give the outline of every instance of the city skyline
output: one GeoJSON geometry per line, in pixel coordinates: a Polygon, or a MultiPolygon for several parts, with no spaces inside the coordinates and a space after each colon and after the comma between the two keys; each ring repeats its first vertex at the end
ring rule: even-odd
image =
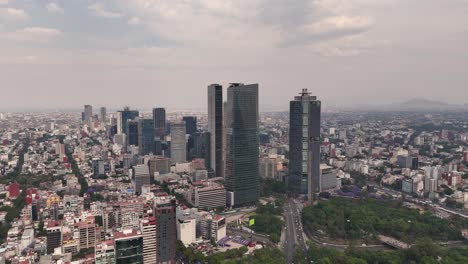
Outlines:
{"type": "Polygon", "coordinates": [[[2,89],[2,109],[13,110],[28,108],[43,109],[45,101],[49,109],[80,108],[82,101],[92,105],[104,105],[107,100],[109,109],[129,105],[150,109],[155,105],[169,105],[176,109],[201,109],[206,105],[205,86],[216,81],[224,86],[230,82],[260,83],[264,92],[259,108],[288,109],[285,98],[298,87],[307,87],[331,106],[346,106],[363,104],[400,102],[410,98],[426,98],[466,105],[467,61],[460,58],[467,53],[466,14],[468,3],[461,1],[425,1],[423,10],[418,1],[320,0],[310,1],[302,0],[291,3],[280,1],[228,1],[223,4],[210,0],[190,1],[26,1],[0,1],[0,65],[2,89]]]}

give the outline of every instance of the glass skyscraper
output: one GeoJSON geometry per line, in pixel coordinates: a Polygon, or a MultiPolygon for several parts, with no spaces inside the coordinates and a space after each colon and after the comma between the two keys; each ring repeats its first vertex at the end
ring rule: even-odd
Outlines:
{"type": "Polygon", "coordinates": [[[154,140],[155,134],[154,123],[152,119],[139,119],[138,122],[138,138],[139,154],[142,155],[147,155],[154,152],[154,140]]]}
{"type": "Polygon", "coordinates": [[[118,134],[122,134],[126,132],[127,125],[127,121],[130,120],[131,120],[139,116],[139,111],[133,110],[131,110],[127,107],[125,107],[123,111],[118,111],[117,114],[117,132],[118,134]]]}
{"type": "Polygon", "coordinates": [[[229,86],[227,94],[228,95],[226,107],[228,121],[226,134],[226,156],[225,185],[227,193],[227,202],[229,206],[236,206],[254,203],[258,200],[259,194],[259,166],[258,162],[259,158],[258,123],[259,118],[258,107],[258,84],[253,84],[245,85],[236,83],[229,86]]]}
{"type": "Polygon", "coordinates": [[[223,95],[222,86],[218,84],[212,84],[208,86],[208,130],[210,133],[210,168],[214,170],[216,176],[223,176],[224,171],[223,164],[223,95]]]}
{"type": "Polygon", "coordinates": [[[153,119],[155,131],[155,134],[157,138],[162,138],[166,133],[166,113],[165,108],[153,108],[153,119]]]}
{"type": "Polygon", "coordinates": [[[321,103],[315,96],[311,96],[307,89],[303,89],[299,96],[296,96],[290,103],[290,124],[289,141],[290,153],[289,151],[290,168],[289,187],[294,192],[302,194],[308,194],[310,199],[313,193],[320,192],[320,137],[321,103]]]}

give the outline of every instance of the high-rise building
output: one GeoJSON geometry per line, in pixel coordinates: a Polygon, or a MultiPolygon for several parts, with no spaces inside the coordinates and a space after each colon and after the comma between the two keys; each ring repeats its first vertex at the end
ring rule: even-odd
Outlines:
{"type": "Polygon", "coordinates": [[[93,176],[97,177],[97,176],[105,174],[105,165],[103,160],[101,159],[95,158],[92,160],[93,176]]]}
{"type": "Polygon", "coordinates": [[[117,133],[119,134],[126,133],[126,129],[128,120],[131,120],[139,116],[139,111],[134,110],[130,110],[129,107],[125,107],[124,110],[118,111],[117,114],[117,133]]]}
{"type": "Polygon", "coordinates": [[[170,166],[171,164],[170,159],[162,156],[153,156],[148,160],[148,164],[150,176],[151,177],[153,178],[156,172],[160,175],[166,174],[170,172],[170,166]]]}
{"type": "Polygon", "coordinates": [[[223,163],[223,95],[222,86],[218,84],[212,84],[208,86],[208,130],[210,133],[210,168],[214,170],[216,176],[223,176],[224,172],[223,163]]]}
{"type": "Polygon", "coordinates": [[[205,168],[211,168],[210,161],[211,163],[210,154],[210,133],[208,132],[196,132],[194,136],[194,142],[193,155],[192,153],[193,158],[199,158],[204,159],[205,163],[205,168]]]}
{"type": "Polygon", "coordinates": [[[183,119],[184,123],[185,121],[186,130],[186,134],[190,135],[194,134],[197,130],[197,117],[195,116],[184,116],[183,119]]]}
{"type": "Polygon", "coordinates": [[[183,122],[178,122],[172,123],[171,128],[171,161],[173,164],[176,163],[181,163],[186,162],[186,141],[185,122],[181,121],[183,122]]]}
{"type": "Polygon", "coordinates": [[[114,232],[114,244],[116,255],[115,253],[116,264],[130,264],[128,263],[137,264],[143,264],[143,236],[139,230],[125,230],[122,232],[114,232]]]}
{"type": "Polygon", "coordinates": [[[107,114],[106,107],[101,107],[100,110],[100,114],[99,118],[101,122],[105,124],[107,121],[107,114]]]}
{"type": "Polygon", "coordinates": [[[154,140],[155,134],[154,123],[152,119],[139,119],[138,122],[138,138],[139,154],[142,155],[147,155],[154,152],[154,140]]]}
{"type": "Polygon", "coordinates": [[[145,164],[139,164],[135,166],[134,165],[133,171],[135,192],[137,192],[141,194],[141,189],[143,185],[149,185],[150,183],[150,178],[149,167],[145,164]]]}
{"type": "Polygon", "coordinates": [[[156,218],[157,228],[156,232],[157,236],[157,263],[175,263],[175,246],[177,237],[176,224],[176,199],[164,199],[162,200],[156,200],[154,210],[156,218]]]}
{"type": "Polygon", "coordinates": [[[185,217],[183,216],[178,219],[177,220],[176,225],[177,223],[177,239],[181,241],[184,245],[189,245],[192,243],[196,242],[196,219],[192,217],[189,216],[185,217]]]}
{"type": "Polygon", "coordinates": [[[79,246],[80,250],[83,249],[94,248],[96,244],[97,237],[95,220],[94,216],[91,216],[86,219],[86,221],[80,222],[76,224],[76,228],[79,232],[79,246]]]}
{"type": "Polygon", "coordinates": [[[255,203],[258,199],[259,195],[259,150],[258,127],[259,114],[258,111],[258,84],[251,84],[247,85],[236,83],[229,86],[227,94],[228,95],[226,111],[230,112],[227,135],[227,141],[225,177],[225,185],[227,193],[227,204],[231,206],[237,206],[245,204],[255,203]]]}
{"type": "Polygon", "coordinates": [[[153,108],[153,117],[155,132],[156,137],[161,138],[166,134],[166,113],[165,108],[153,108]]]}
{"type": "Polygon", "coordinates": [[[126,141],[128,146],[138,146],[139,144],[139,140],[138,142],[139,137],[138,122],[138,118],[133,119],[135,120],[129,120],[128,119],[126,128],[124,132],[126,135],[127,139],[126,141]]]}
{"type": "Polygon", "coordinates": [[[90,122],[92,119],[93,113],[92,106],[90,105],[85,105],[84,108],[84,120],[82,120],[86,123],[90,122]]]}
{"type": "Polygon", "coordinates": [[[320,192],[320,131],[321,109],[321,103],[315,96],[311,96],[307,89],[303,89],[299,96],[296,96],[290,103],[290,130],[289,134],[290,152],[290,172],[289,185],[292,191],[303,194],[308,194],[311,199],[313,193],[320,192]]]}
{"type": "Polygon", "coordinates": [[[50,221],[47,226],[46,231],[47,235],[46,250],[47,254],[52,254],[54,251],[54,249],[61,246],[62,238],[62,230],[61,223],[58,221],[50,221]]]}
{"type": "Polygon", "coordinates": [[[143,237],[143,263],[157,263],[157,251],[156,236],[157,238],[156,227],[157,225],[155,217],[145,218],[140,220],[140,227],[143,237]]]}

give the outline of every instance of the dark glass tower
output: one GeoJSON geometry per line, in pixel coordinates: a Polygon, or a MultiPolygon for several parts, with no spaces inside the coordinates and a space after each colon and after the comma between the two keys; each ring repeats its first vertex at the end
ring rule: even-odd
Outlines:
{"type": "Polygon", "coordinates": [[[156,137],[161,138],[166,134],[166,113],[165,108],[153,108],[153,120],[154,124],[155,132],[156,137]]]}
{"type": "Polygon", "coordinates": [[[154,212],[156,218],[157,228],[156,234],[157,234],[156,240],[157,254],[157,259],[158,263],[175,263],[175,247],[177,238],[176,223],[176,201],[174,200],[158,202],[155,203],[154,212]]]}
{"type": "Polygon", "coordinates": [[[129,146],[133,145],[137,146],[139,145],[138,136],[138,120],[128,120],[127,122],[127,126],[125,132],[125,133],[127,136],[127,145],[129,146]]]}
{"type": "Polygon", "coordinates": [[[197,117],[193,116],[184,116],[183,119],[184,122],[185,120],[186,128],[186,134],[191,135],[193,135],[197,130],[197,117]]]}
{"type": "Polygon", "coordinates": [[[320,191],[320,137],[321,103],[315,96],[311,96],[307,89],[303,89],[299,96],[296,96],[290,103],[290,130],[289,134],[290,156],[290,172],[289,183],[290,189],[294,192],[302,194],[308,194],[311,199],[313,194],[320,191]]]}
{"type": "Polygon", "coordinates": [[[131,110],[127,107],[125,107],[123,111],[118,111],[117,114],[117,133],[121,134],[126,132],[127,124],[128,120],[132,120],[139,116],[139,111],[133,110],[131,110]]]}
{"type": "Polygon", "coordinates": [[[228,94],[226,110],[229,114],[227,127],[228,129],[226,138],[227,142],[226,157],[225,184],[228,198],[227,199],[228,205],[233,206],[254,203],[258,200],[259,194],[259,168],[258,164],[259,154],[258,123],[258,84],[252,84],[248,85],[240,84],[231,84],[228,90],[228,94]]]}
{"type": "Polygon", "coordinates": [[[223,95],[222,86],[218,84],[212,84],[208,86],[208,130],[210,133],[210,168],[214,170],[216,176],[223,176],[224,171],[223,164],[223,95]]]}
{"type": "Polygon", "coordinates": [[[210,133],[208,132],[196,132],[194,136],[194,140],[193,157],[196,158],[203,158],[205,161],[205,166],[206,168],[210,168],[210,133]]]}
{"type": "Polygon", "coordinates": [[[154,152],[154,138],[155,134],[154,123],[152,119],[139,119],[138,122],[138,138],[139,154],[142,155],[147,155],[154,152]]]}

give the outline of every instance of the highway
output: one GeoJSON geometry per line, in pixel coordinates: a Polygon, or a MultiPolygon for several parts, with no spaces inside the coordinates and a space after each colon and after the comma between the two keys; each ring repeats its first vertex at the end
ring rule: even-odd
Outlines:
{"type": "Polygon", "coordinates": [[[286,226],[285,231],[286,234],[285,241],[283,245],[283,249],[285,253],[287,259],[287,263],[293,263],[295,253],[297,246],[307,255],[307,247],[305,242],[304,235],[301,222],[300,211],[296,203],[293,199],[288,199],[288,201],[284,207],[284,217],[286,226]]]}

